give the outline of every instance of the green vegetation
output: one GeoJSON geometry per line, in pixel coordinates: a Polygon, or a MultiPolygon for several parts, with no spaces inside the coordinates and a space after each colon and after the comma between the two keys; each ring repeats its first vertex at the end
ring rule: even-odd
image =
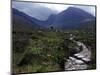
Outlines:
{"type": "Polygon", "coordinates": [[[79,40],[84,43],[85,43],[87,47],[90,47],[93,52],[92,57],[92,62],[89,67],[89,69],[94,69],[96,66],[96,58],[95,60],[96,54],[95,45],[96,41],[94,40],[97,38],[93,37],[96,35],[90,32],[85,32],[78,30],[69,31],[61,32],[60,31],[58,32],[50,30],[46,31],[39,30],[35,31],[21,31],[13,30],[13,72],[16,73],[25,73],[32,72],[36,73],[39,72],[45,72],[60,71],[64,71],[64,65],[66,60],[69,56],[69,53],[72,51],[70,50],[76,46],[76,44],[69,40],[69,37],[70,33],[74,34],[76,36],[75,39],[75,40],[79,40]]]}
{"type": "Polygon", "coordinates": [[[64,70],[64,63],[69,53],[68,54],[68,49],[65,42],[66,42],[65,40],[68,35],[68,34],[60,32],[56,32],[50,31],[47,32],[43,31],[37,31],[39,32],[34,32],[33,34],[33,31],[30,35],[30,33],[20,34],[23,32],[17,32],[15,33],[14,31],[13,36],[13,43],[14,59],[13,58],[14,63],[13,68],[14,66],[14,73],[19,73],[36,72],[42,72],[55,71],[59,71],[64,70]]]}
{"type": "Polygon", "coordinates": [[[85,31],[81,30],[78,31],[77,29],[74,33],[73,31],[72,33],[77,36],[76,38],[75,36],[75,40],[78,40],[84,43],[89,49],[89,51],[90,49],[92,54],[91,57],[91,63],[90,61],[89,65],[88,69],[95,69],[96,67],[96,33],[94,31],[96,30],[90,31],[91,30],[86,31],[85,29],[85,31]]]}

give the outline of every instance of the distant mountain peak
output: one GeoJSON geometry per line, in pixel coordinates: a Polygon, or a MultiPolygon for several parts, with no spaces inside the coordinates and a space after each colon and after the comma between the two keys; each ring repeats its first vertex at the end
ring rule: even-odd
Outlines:
{"type": "Polygon", "coordinates": [[[80,11],[84,11],[82,12],[90,14],[90,16],[95,17],[93,15],[86,11],[80,8],[76,7],[69,7],[70,10],[73,10],[77,12],[80,11]]]}
{"type": "Polygon", "coordinates": [[[69,7],[69,8],[63,11],[57,15],[56,20],[53,25],[57,28],[60,29],[66,29],[73,28],[77,27],[81,25],[80,23],[84,21],[84,20],[88,20],[95,19],[95,17],[90,14],[79,8],[73,7],[69,7]]]}
{"type": "Polygon", "coordinates": [[[56,29],[64,30],[68,29],[72,29],[78,27],[82,26],[80,25],[84,26],[84,25],[88,23],[86,22],[90,22],[96,19],[95,17],[90,14],[79,8],[73,7],[69,7],[69,8],[65,10],[58,14],[50,14],[50,15],[47,20],[44,21],[40,20],[37,19],[28,15],[23,12],[18,11],[18,10],[13,8],[13,16],[15,16],[14,19],[15,17],[14,21],[20,24],[21,23],[24,25],[25,22],[27,28],[27,25],[30,25],[31,28],[33,25],[34,29],[36,26],[38,28],[39,27],[43,28],[41,27],[46,28],[47,28],[51,26],[52,26],[56,29]],[[22,20],[22,22],[19,21],[22,20]]]}

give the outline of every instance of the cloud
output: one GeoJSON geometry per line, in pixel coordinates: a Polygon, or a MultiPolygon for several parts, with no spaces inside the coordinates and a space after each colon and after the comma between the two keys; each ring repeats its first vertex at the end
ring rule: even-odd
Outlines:
{"type": "Polygon", "coordinates": [[[12,7],[18,9],[18,10],[27,14],[30,16],[34,17],[40,20],[45,20],[52,14],[57,14],[57,11],[56,10],[52,10],[49,8],[48,10],[48,7],[45,7],[44,4],[39,3],[25,2],[13,2],[12,5],[12,7]]]}
{"type": "Polygon", "coordinates": [[[71,6],[72,5],[68,5],[58,4],[43,4],[44,6],[51,9],[52,10],[56,10],[58,13],[63,11],[67,9],[67,8],[71,6]]]}
{"type": "Polygon", "coordinates": [[[80,6],[75,5],[74,7],[80,8],[81,9],[89,13],[94,16],[95,16],[96,11],[94,6],[82,6],[78,5],[80,6]]]}
{"type": "Polygon", "coordinates": [[[12,7],[17,9],[29,15],[30,16],[34,17],[40,20],[44,20],[48,19],[48,17],[52,14],[57,14],[67,9],[71,6],[72,8],[72,6],[75,7],[79,8],[93,15],[94,17],[95,15],[95,7],[93,6],[86,6],[74,5],[70,5],[58,4],[54,4],[40,3],[26,2],[21,2],[13,1],[12,3],[12,7]]]}

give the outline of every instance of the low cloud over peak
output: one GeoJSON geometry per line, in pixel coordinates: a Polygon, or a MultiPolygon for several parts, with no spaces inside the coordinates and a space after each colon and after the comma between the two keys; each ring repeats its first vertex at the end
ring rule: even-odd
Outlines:
{"type": "Polygon", "coordinates": [[[13,1],[12,3],[12,7],[18,9],[18,10],[27,14],[30,16],[37,18],[39,20],[47,20],[49,16],[53,14],[57,14],[67,9],[71,6],[72,7],[76,7],[81,9],[93,15],[94,17],[95,15],[95,7],[87,6],[72,5],[68,5],[58,4],[51,4],[41,3],[27,2],[21,2],[13,1]]]}

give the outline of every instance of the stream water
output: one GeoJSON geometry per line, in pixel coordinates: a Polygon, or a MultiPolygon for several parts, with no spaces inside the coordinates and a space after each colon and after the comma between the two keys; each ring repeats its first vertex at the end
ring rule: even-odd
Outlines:
{"type": "Polygon", "coordinates": [[[81,45],[82,49],[81,52],[77,53],[72,56],[68,56],[70,57],[66,60],[65,65],[65,70],[68,70],[66,71],[71,70],[84,70],[88,68],[88,64],[87,64],[91,59],[91,51],[87,48],[85,44],[79,41],[75,41],[74,39],[75,35],[74,38],[71,33],[70,41],[71,40],[77,44],[77,47],[80,47],[81,45]]]}

